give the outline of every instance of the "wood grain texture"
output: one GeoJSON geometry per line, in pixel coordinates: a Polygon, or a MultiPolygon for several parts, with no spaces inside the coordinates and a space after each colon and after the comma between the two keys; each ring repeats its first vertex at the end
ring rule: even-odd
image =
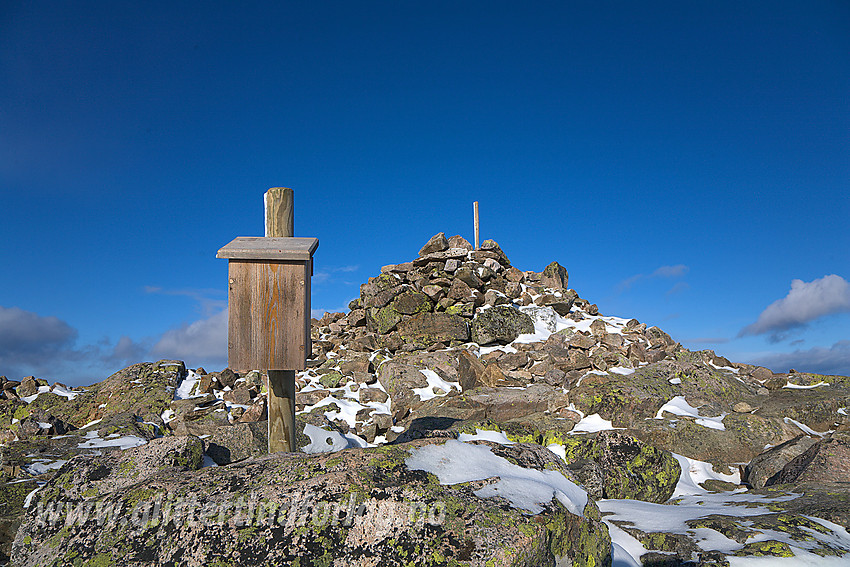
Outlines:
{"type": "Polygon", "coordinates": [[[307,261],[311,259],[319,244],[318,239],[311,237],[278,237],[274,238],[256,237],[238,237],[217,251],[216,258],[252,260],[270,260],[307,261]]]}
{"type": "Polygon", "coordinates": [[[282,451],[291,452],[295,451],[295,371],[285,370],[268,370],[269,382],[268,405],[269,428],[268,435],[270,453],[282,451]]]}
{"type": "Polygon", "coordinates": [[[229,271],[228,365],[235,370],[303,370],[306,366],[306,354],[311,350],[309,330],[311,262],[229,260],[229,271]]]}
{"type": "Polygon", "coordinates": [[[265,210],[265,237],[290,237],[294,236],[294,192],[291,188],[275,187],[270,189],[264,194],[265,210]]]}

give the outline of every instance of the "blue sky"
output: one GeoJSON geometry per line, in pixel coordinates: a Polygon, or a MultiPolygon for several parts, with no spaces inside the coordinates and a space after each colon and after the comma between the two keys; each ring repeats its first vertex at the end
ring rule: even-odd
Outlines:
{"type": "Polygon", "coordinates": [[[631,317],[660,326],[690,349],[711,348],[733,360],[758,362],[774,368],[850,373],[850,196],[850,6],[845,2],[537,2],[527,6],[506,2],[3,2],[0,9],[0,373],[15,378],[31,374],[76,385],[96,381],[129,363],[171,356],[215,370],[226,365],[226,261],[215,259],[215,251],[236,236],[263,235],[262,194],[270,186],[296,189],[295,236],[318,236],[312,303],[315,310],[339,310],[360,293],[357,286],[385,265],[411,259],[430,236],[440,231],[472,237],[472,201],[480,201],[482,238],[495,238],[518,268],[540,270],[554,259],[569,269],[571,286],[607,314],[631,317]]]}

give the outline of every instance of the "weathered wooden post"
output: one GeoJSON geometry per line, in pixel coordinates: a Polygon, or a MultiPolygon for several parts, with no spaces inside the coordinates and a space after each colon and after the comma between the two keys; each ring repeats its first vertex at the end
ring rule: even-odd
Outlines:
{"type": "Polygon", "coordinates": [[[479,214],[478,201],[473,202],[474,216],[474,249],[477,250],[479,249],[479,214]]]}
{"type": "Polygon", "coordinates": [[[217,257],[229,259],[228,332],[228,365],[235,370],[266,370],[268,375],[269,452],[295,451],[295,372],[306,368],[306,356],[311,351],[310,334],[312,256],[318,246],[318,238],[293,238],[293,191],[285,188],[272,188],[265,195],[266,237],[238,237],[217,252],[217,257]]]}

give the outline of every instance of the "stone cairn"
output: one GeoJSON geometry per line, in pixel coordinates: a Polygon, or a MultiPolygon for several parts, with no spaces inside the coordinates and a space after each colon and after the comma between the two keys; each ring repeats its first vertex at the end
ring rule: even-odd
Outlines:
{"type": "MultiPolygon", "coordinates": [[[[318,367],[328,362],[328,353],[343,350],[370,352],[386,349],[390,354],[407,351],[444,349],[472,342],[481,345],[509,344],[520,334],[535,332],[534,323],[524,306],[550,307],[558,314],[577,322],[600,315],[597,306],[579,297],[576,291],[568,288],[568,271],[555,261],[541,272],[522,271],[513,266],[496,241],[485,240],[478,251],[461,236],[446,237],[440,232],[427,242],[413,261],[383,267],[380,274],[361,286],[361,296],[349,304],[350,313],[327,313],[319,320],[313,320],[313,356],[309,366],[318,367]]],[[[621,333],[607,333],[604,321],[593,321],[586,332],[567,329],[557,334],[563,350],[553,357],[542,357],[547,369],[558,368],[565,373],[594,369],[604,371],[613,366],[635,367],[642,362],[655,362],[682,348],[664,332],[631,319],[621,333]]],[[[516,370],[529,370],[529,376],[539,376],[543,370],[532,360],[516,370]]]]}

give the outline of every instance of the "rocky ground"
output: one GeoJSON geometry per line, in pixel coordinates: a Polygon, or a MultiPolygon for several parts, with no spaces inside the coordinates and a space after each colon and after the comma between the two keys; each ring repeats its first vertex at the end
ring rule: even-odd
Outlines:
{"type": "Polygon", "coordinates": [[[611,565],[747,565],[769,556],[777,564],[847,564],[850,555],[850,429],[847,415],[850,377],[774,373],[765,368],[730,362],[710,351],[689,352],[660,329],[629,319],[605,316],[568,286],[568,272],[555,261],[539,273],[515,269],[497,243],[486,240],[478,251],[462,238],[437,234],[411,262],[388,266],[364,285],[347,313],[330,313],[312,323],[313,350],[308,369],[297,376],[298,453],[266,455],[266,378],[261,372],[187,370],[181,361],[135,364],[90,387],[75,389],[29,377],[19,381],[0,379],[3,497],[0,501],[0,557],[14,565],[611,565]]]}

